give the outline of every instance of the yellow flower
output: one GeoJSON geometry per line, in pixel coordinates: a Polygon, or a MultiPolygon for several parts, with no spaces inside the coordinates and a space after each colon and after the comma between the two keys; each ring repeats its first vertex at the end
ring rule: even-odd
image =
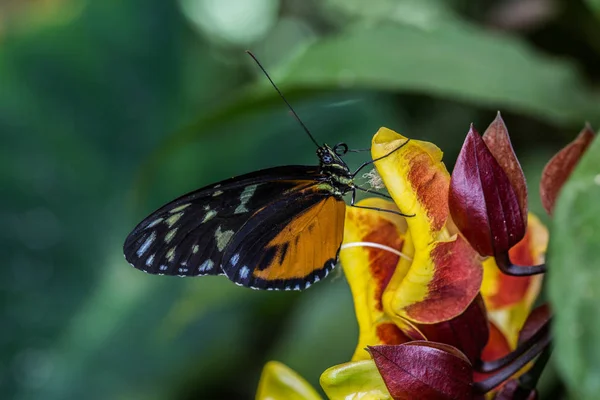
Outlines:
{"type": "MultiPolygon", "coordinates": [[[[501,271],[493,257],[482,257],[459,231],[452,219],[451,204],[467,199],[459,198],[449,202],[451,178],[442,160],[442,151],[431,143],[409,139],[386,128],[381,128],[373,138],[371,149],[376,168],[393,201],[369,197],[356,204],[367,208],[348,207],[340,260],[352,293],[359,330],[359,340],[351,361],[327,369],[321,376],[321,385],[329,399],[380,399],[395,398],[412,398],[415,390],[443,391],[450,399],[468,387],[474,390],[461,398],[469,399],[494,389],[488,374],[503,374],[503,380],[510,378],[521,367],[499,366],[495,363],[529,337],[536,336],[543,345],[550,339],[547,330],[548,309],[536,310],[534,319],[527,320],[541,286],[542,276],[509,276],[501,271]],[[424,363],[411,373],[411,354],[424,363]],[[435,365],[447,365],[448,374],[434,369],[435,365]]],[[[282,365],[268,363],[262,376],[257,399],[319,399],[314,389],[295,373],[282,365]]],[[[547,230],[534,215],[529,214],[527,229],[522,240],[510,248],[509,257],[503,257],[501,263],[512,271],[522,265],[526,268],[543,263],[548,239],[547,230]],[[510,261],[519,265],[506,264],[510,261]]],[[[519,219],[526,204],[526,197],[515,202],[519,219]]],[[[492,126],[496,134],[505,128],[499,116],[492,126]]],[[[502,137],[493,137],[501,147],[512,149],[502,137]]],[[[518,194],[526,193],[522,187],[513,191],[518,194]]],[[[462,227],[466,220],[463,206],[462,227]]]]}

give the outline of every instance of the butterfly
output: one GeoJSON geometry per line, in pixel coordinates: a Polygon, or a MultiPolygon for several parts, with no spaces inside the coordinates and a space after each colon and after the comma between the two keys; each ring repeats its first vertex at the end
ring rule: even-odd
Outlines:
{"type": "Polygon", "coordinates": [[[125,240],[124,249],[125,258],[134,267],[150,274],[187,276],[224,275],[236,284],[254,289],[277,290],[302,290],[323,279],[336,266],[343,237],[346,204],[343,198],[348,192],[352,194],[351,205],[356,207],[355,202],[356,190],[371,191],[355,185],[354,179],[359,170],[379,159],[364,163],[353,173],[341,157],[348,152],[348,146],[342,142],[333,147],[318,144],[257,60],[259,65],[317,147],[319,166],[283,166],[261,170],[222,181],[186,194],[168,203],[152,213],[138,224],[125,240]]]}

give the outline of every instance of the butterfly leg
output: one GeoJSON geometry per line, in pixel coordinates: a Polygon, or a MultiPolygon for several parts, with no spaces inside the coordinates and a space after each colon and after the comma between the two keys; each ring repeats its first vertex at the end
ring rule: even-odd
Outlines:
{"type": "Polygon", "coordinates": [[[378,192],[374,190],[360,187],[356,185],[354,185],[354,188],[364,192],[369,193],[380,196],[387,199],[392,200],[394,199],[390,196],[383,193],[378,192]]]}
{"type": "Polygon", "coordinates": [[[410,215],[404,214],[400,212],[376,207],[360,206],[359,206],[355,204],[356,198],[356,187],[352,187],[352,194],[351,199],[350,206],[357,208],[372,210],[390,213],[404,217],[413,217],[416,215],[414,214],[410,215]]]}
{"type": "Polygon", "coordinates": [[[406,145],[410,140],[410,138],[409,138],[402,144],[393,150],[386,154],[370,161],[365,162],[359,166],[357,170],[353,173],[352,172],[351,177],[354,178],[363,168],[387,157],[406,145]]]}

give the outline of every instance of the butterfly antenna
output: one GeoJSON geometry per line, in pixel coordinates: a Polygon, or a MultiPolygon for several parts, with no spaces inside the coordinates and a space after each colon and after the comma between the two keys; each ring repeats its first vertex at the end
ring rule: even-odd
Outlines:
{"type": "Polygon", "coordinates": [[[251,56],[256,63],[270,82],[280,96],[286,104],[294,116],[308,135],[313,142],[317,147],[321,147],[310,132],[306,126],[302,121],[298,115],[294,110],[290,104],[286,99],[283,94],[271,78],[265,69],[253,53],[246,49],[246,53],[251,56]]]}

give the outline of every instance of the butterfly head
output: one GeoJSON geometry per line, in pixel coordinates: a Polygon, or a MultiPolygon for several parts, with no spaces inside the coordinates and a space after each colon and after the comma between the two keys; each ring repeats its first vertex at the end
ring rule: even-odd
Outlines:
{"type": "Polygon", "coordinates": [[[317,149],[317,154],[320,160],[320,166],[323,171],[328,171],[337,174],[341,174],[345,175],[349,174],[349,168],[342,158],[342,156],[346,154],[348,150],[348,146],[344,143],[339,143],[332,148],[327,143],[317,149]]]}

